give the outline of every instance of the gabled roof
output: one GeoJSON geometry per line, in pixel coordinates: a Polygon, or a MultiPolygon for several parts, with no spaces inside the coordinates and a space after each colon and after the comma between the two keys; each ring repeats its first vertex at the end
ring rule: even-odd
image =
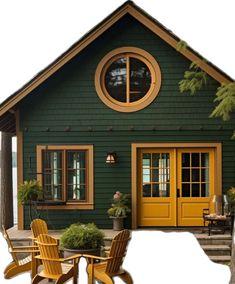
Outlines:
{"type": "MultiPolygon", "coordinates": [[[[129,14],[174,48],[176,48],[180,39],[160,23],[131,1],[127,1],[86,34],[53,62],[40,72],[17,91],[7,98],[5,101],[0,104],[0,130],[3,131],[15,133],[15,121],[14,110],[17,104],[36,88],[78,54],[97,38],[114,24],[127,14],[129,14]]],[[[189,47],[180,51],[185,57],[192,61],[196,61],[199,67],[220,83],[227,83],[233,81],[228,75],[211,63],[206,61],[203,57],[191,48],[189,47]]]]}

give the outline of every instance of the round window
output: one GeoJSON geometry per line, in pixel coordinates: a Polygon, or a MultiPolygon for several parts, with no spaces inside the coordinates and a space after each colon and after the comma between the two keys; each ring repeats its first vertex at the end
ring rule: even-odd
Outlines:
{"type": "Polygon", "coordinates": [[[119,48],[107,54],[99,63],[96,71],[95,84],[98,95],[105,104],[115,110],[123,112],[130,112],[137,111],[145,107],[151,103],[157,95],[159,91],[161,83],[161,75],[159,66],[154,57],[145,51],[138,48],[128,47],[122,47],[124,48],[119,48]]]}

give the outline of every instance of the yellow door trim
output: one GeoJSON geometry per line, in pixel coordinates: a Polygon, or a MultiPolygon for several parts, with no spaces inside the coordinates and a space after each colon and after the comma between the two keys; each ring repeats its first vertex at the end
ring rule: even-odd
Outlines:
{"type": "Polygon", "coordinates": [[[214,148],[215,154],[215,165],[214,169],[215,185],[214,190],[215,194],[220,194],[222,187],[222,147],[221,143],[207,142],[209,143],[133,143],[131,146],[131,163],[132,185],[132,190],[131,188],[132,196],[132,229],[138,229],[138,203],[137,184],[138,186],[137,177],[138,177],[137,172],[137,154],[140,148],[214,148]]]}

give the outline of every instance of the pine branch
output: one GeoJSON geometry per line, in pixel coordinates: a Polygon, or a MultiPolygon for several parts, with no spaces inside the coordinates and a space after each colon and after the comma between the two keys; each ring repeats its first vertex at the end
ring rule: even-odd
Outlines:
{"type": "Polygon", "coordinates": [[[196,62],[192,62],[189,68],[189,70],[193,70],[191,71],[185,71],[184,75],[184,79],[179,82],[179,89],[181,93],[184,92],[188,91],[193,95],[203,87],[203,85],[206,85],[207,83],[207,74],[203,71],[200,68],[196,62]]]}
{"type": "MultiPolygon", "coordinates": [[[[216,97],[214,101],[219,103],[211,114],[210,117],[223,117],[221,118],[225,121],[228,121],[232,112],[235,111],[235,82],[234,82],[224,85],[220,86],[217,90],[216,97]]],[[[235,133],[233,136],[234,137],[235,133]]]]}
{"type": "Polygon", "coordinates": [[[235,140],[235,131],[234,131],[231,139],[235,140]]]}
{"type": "Polygon", "coordinates": [[[177,51],[181,51],[187,49],[188,45],[187,42],[186,42],[182,40],[181,40],[177,43],[176,48],[177,51]]]}

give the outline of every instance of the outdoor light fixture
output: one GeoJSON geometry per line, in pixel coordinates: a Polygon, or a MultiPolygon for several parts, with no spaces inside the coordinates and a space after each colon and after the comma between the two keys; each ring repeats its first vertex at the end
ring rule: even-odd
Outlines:
{"type": "Polygon", "coordinates": [[[106,163],[107,164],[115,164],[117,161],[117,157],[115,152],[109,152],[108,154],[107,152],[106,163]]]}

